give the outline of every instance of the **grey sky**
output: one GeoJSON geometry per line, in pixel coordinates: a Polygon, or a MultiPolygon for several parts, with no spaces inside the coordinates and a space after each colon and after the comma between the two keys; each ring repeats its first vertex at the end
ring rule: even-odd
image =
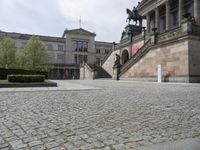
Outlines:
{"type": "Polygon", "coordinates": [[[96,40],[107,41],[114,41],[118,42],[120,38],[121,33],[123,29],[126,25],[126,21],[127,15],[125,9],[128,8],[132,9],[132,7],[138,3],[138,0],[0,0],[0,15],[1,13],[0,22],[0,30],[11,32],[16,32],[23,33],[44,35],[61,37],[65,28],[72,29],[79,28],[79,15],[82,19],[82,28],[97,33],[96,40]]]}

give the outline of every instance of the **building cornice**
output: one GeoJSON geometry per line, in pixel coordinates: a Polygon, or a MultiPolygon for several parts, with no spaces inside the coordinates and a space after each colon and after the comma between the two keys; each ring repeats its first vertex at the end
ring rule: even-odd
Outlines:
{"type": "Polygon", "coordinates": [[[70,30],[66,29],[64,32],[62,37],[63,37],[67,34],[81,35],[87,35],[95,37],[96,35],[97,34],[93,33],[81,28],[77,29],[74,29],[70,30]]]}
{"type": "Polygon", "coordinates": [[[42,41],[55,42],[59,42],[64,43],[65,41],[65,39],[60,37],[45,36],[39,35],[29,34],[25,34],[12,32],[8,32],[0,31],[0,37],[10,37],[14,39],[17,39],[28,40],[33,36],[39,37],[42,41]]]}
{"type": "Polygon", "coordinates": [[[154,10],[161,5],[167,2],[167,0],[143,0],[142,2],[138,4],[137,8],[139,12],[142,16],[146,16],[145,15],[153,10],[154,10]]]}

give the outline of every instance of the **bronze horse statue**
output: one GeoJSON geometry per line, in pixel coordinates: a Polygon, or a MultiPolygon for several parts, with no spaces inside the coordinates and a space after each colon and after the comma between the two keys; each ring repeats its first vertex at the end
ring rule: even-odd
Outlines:
{"type": "Polygon", "coordinates": [[[129,21],[129,25],[131,20],[132,20],[136,22],[136,25],[138,20],[141,27],[142,25],[143,16],[139,15],[139,14],[136,8],[134,6],[133,11],[131,11],[131,10],[127,8],[126,11],[128,15],[128,17],[126,21],[126,22],[129,21]]]}

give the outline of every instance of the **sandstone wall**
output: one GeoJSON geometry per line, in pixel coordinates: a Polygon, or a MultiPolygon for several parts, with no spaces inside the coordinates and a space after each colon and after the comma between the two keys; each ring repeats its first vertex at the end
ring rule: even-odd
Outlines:
{"type": "Polygon", "coordinates": [[[113,74],[113,68],[114,62],[116,57],[115,54],[120,54],[120,50],[115,50],[117,51],[113,51],[106,61],[102,66],[102,68],[108,72],[112,77],[113,74]]]}
{"type": "Polygon", "coordinates": [[[191,39],[189,41],[189,70],[190,78],[191,82],[200,82],[200,38],[195,37],[197,38],[191,39]]]}
{"type": "Polygon", "coordinates": [[[157,65],[160,64],[162,65],[162,74],[163,76],[174,77],[183,77],[183,78],[188,76],[188,40],[182,40],[180,41],[176,41],[161,45],[151,49],[147,54],[134,65],[119,78],[122,79],[127,79],[141,77],[148,77],[146,78],[152,77],[156,78],[157,74],[157,65]]]}
{"type": "Polygon", "coordinates": [[[92,80],[93,78],[93,72],[92,72],[85,66],[83,67],[81,67],[80,70],[80,80],[92,80]]]}
{"type": "Polygon", "coordinates": [[[199,40],[197,39],[195,40],[190,40],[189,43],[189,55],[190,53],[189,62],[190,60],[189,64],[190,68],[189,72],[190,70],[190,75],[200,75],[200,38],[199,40]]]}

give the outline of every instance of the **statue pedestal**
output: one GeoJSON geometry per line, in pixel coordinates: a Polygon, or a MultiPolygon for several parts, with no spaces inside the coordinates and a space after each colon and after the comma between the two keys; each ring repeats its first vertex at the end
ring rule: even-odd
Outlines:
{"type": "Polygon", "coordinates": [[[113,69],[113,74],[112,79],[115,80],[119,80],[120,67],[116,66],[114,66],[113,69]]]}
{"type": "Polygon", "coordinates": [[[141,26],[129,24],[130,25],[128,25],[125,27],[126,33],[130,34],[131,32],[132,36],[134,36],[138,35],[142,33],[142,27],[141,26]]]}

